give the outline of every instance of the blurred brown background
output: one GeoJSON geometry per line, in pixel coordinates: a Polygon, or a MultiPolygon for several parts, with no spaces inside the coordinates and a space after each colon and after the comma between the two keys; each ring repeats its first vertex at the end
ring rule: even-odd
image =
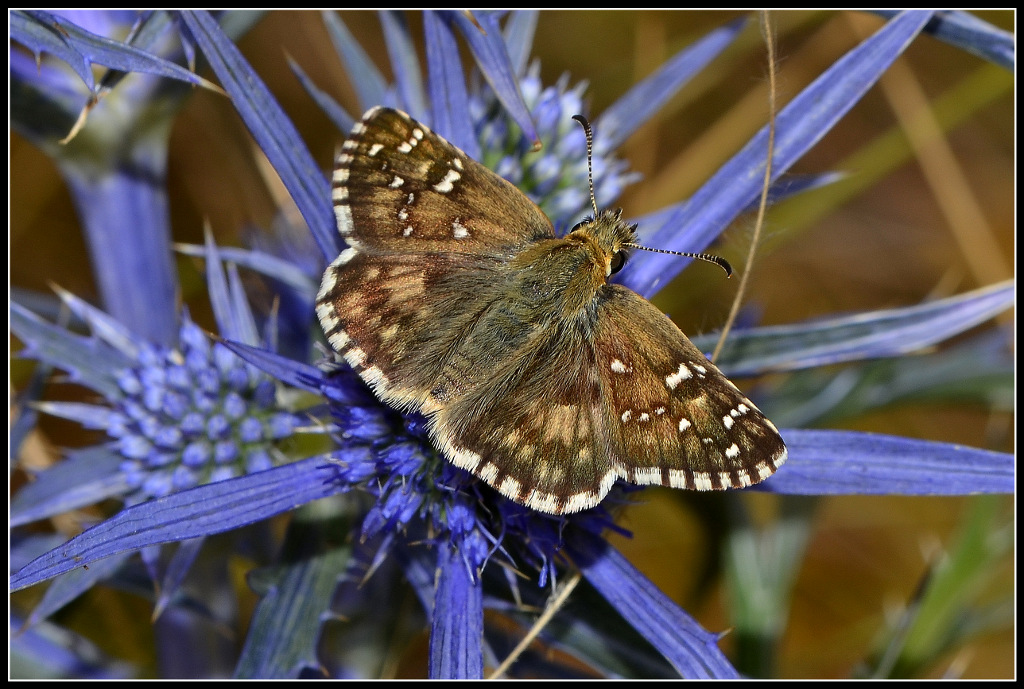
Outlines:
{"type": "MultiPolygon", "coordinates": [[[[1014,75],[925,35],[914,42],[897,65],[792,171],[812,173],[841,170],[854,178],[850,185],[800,196],[769,213],[748,299],[763,307],[763,324],[788,323],[839,312],[905,306],[991,284],[1014,276],[1014,75]],[[923,104],[950,125],[922,151],[903,154],[903,125],[927,134],[917,117],[923,104]]],[[[947,544],[968,507],[969,499],[844,497],[821,500],[806,558],[799,574],[778,668],[782,677],[844,677],[871,648],[885,622],[909,598],[934,554],[947,544]]],[[[616,202],[628,216],[638,216],[688,196],[766,122],[766,49],[753,18],[739,40],[694,80],[620,150],[645,177],[616,202]]],[[[171,202],[175,240],[199,243],[205,218],[222,244],[238,243],[243,224],[267,227],[284,194],[225,98],[197,90],[179,116],[171,138],[171,202]]],[[[734,12],[628,11],[542,12],[533,49],[547,85],[564,73],[589,82],[590,114],[596,115],[668,57],[709,30],[740,15],[734,12]]],[[[50,280],[86,298],[96,296],[83,244],[68,196],[48,159],[14,134],[11,138],[10,272],[12,285],[46,291],[50,280]]],[[[271,12],[239,44],[289,114],[325,172],[343,136],[316,107],[287,68],[287,53],[356,116],[358,107],[317,12],[271,12]]],[[[712,630],[729,625],[718,587],[696,589],[695,575],[705,563],[708,537],[699,517],[701,499],[654,488],[623,519],[636,538],[618,543],[656,583],[712,630]]],[[[775,14],[780,107],[882,21],[864,13],[779,12],[775,14]]],[[[979,407],[947,405],[893,409],[858,420],[855,428],[1013,451],[1013,415],[979,407]]],[[[723,324],[737,281],[723,281],[715,270],[687,270],[654,301],[688,333],[711,331],[723,324]]],[[[981,639],[961,654],[936,665],[931,676],[954,671],[966,677],[1012,677],[1014,672],[1013,633],[981,639]]],[[[386,73],[387,57],[375,13],[346,11],[344,21],[386,73]]],[[[181,259],[183,297],[201,324],[213,328],[195,264],[181,259]]],[[[743,217],[713,250],[741,265],[752,233],[753,217],[743,217]]],[[[1012,561],[1008,558],[989,584],[992,599],[1013,589],[1012,561]]],[[[49,422],[41,426],[49,442],[68,445],[69,424],[49,422]]],[[[1013,31],[1015,15],[1010,11],[978,13],[983,19],[1013,31]]],[[[774,497],[749,495],[754,514],[771,515],[774,497]]],[[[421,36],[419,18],[410,14],[414,35],[421,36]]],[[[1011,523],[1012,499],[1005,499],[1006,523],[1011,523]]]]}

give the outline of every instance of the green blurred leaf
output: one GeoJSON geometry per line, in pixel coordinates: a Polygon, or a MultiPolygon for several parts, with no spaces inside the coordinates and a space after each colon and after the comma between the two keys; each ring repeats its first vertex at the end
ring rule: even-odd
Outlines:
{"type": "Polygon", "coordinates": [[[1013,547],[1014,535],[1006,513],[1006,501],[995,496],[978,496],[972,503],[948,551],[938,555],[914,598],[908,604],[905,612],[887,633],[864,673],[874,677],[904,678],[921,676],[950,652],[962,647],[981,633],[1012,626],[1012,602],[1007,600],[1005,606],[981,605],[981,598],[998,573],[1005,570],[1002,566],[1013,547]]]}

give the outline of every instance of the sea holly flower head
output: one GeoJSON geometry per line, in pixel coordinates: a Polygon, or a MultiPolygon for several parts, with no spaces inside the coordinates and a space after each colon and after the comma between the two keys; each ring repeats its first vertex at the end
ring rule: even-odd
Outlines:
{"type": "Polygon", "coordinates": [[[106,433],[117,441],[119,451],[127,458],[121,467],[131,488],[140,488],[150,498],[202,484],[271,468],[274,440],[291,436],[298,423],[295,416],[277,410],[274,382],[243,362],[221,343],[211,344],[197,326],[186,319],[181,331],[182,351],[141,348],[138,365],[117,371],[117,381],[125,396],[118,410],[112,413],[106,433]]]}
{"type": "MultiPolygon", "coordinates": [[[[587,584],[566,622],[543,629],[542,638],[606,676],[732,677],[738,674],[719,648],[719,635],[705,631],[605,540],[619,496],[574,517],[545,517],[503,498],[444,459],[426,440],[423,419],[384,407],[344,364],[275,355],[272,336],[258,337],[236,270],[217,276],[224,260],[273,278],[308,309],[286,315],[314,327],[311,306],[319,275],[266,249],[218,251],[210,247],[184,251],[206,255],[209,289],[223,342],[205,342],[186,320],[161,337],[145,338],[92,310],[77,308],[96,337],[71,336],[19,307],[11,307],[15,332],[38,360],[64,369],[106,401],[74,417],[110,433],[102,458],[124,484],[153,498],[128,507],[65,543],[19,538],[12,556],[15,589],[57,577],[29,622],[37,623],[103,577],[117,578],[128,554],[140,551],[152,579],[175,592],[182,563],[192,561],[205,536],[250,525],[250,534],[276,513],[295,512],[278,561],[251,579],[261,595],[241,658],[230,660],[235,677],[294,676],[308,667],[339,676],[379,675],[380,668],[365,658],[393,657],[394,649],[375,641],[403,628],[394,592],[412,590],[431,626],[428,671],[434,677],[482,677],[485,659],[505,655],[500,636],[484,626],[485,607],[523,626],[575,570],[587,584]],[[246,462],[261,447],[275,460],[274,441],[296,436],[296,419],[269,390],[267,375],[325,400],[302,415],[307,427],[325,431],[334,446],[289,463],[246,462]],[[329,628],[310,621],[338,618],[350,621],[340,626],[356,643],[330,643],[329,628]],[[162,568],[151,545],[180,542],[171,567],[162,568]],[[235,476],[177,491],[172,463],[183,487],[210,477],[223,465],[235,476]],[[112,351],[121,364],[101,370],[82,361],[112,351]]],[[[527,65],[534,13],[477,14],[425,13],[427,81],[423,81],[409,31],[398,13],[381,14],[394,80],[384,79],[333,14],[326,21],[350,71],[361,111],[378,104],[401,108],[525,188],[561,229],[589,211],[582,131],[567,117],[585,111],[583,88],[566,79],[547,87],[527,65]],[[458,42],[465,42],[481,75],[467,89],[458,42]]],[[[824,387],[811,410],[799,388],[769,415],[781,424],[792,459],[765,487],[772,492],[800,494],[953,494],[1012,491],[1012,459],[1008,455],[905,438],[797,428],[848,408],[875,409],[880,390],[864,386],[861,398],[834,396],[836,384],[824,387]]],[[[824,365],[846,363],[855,376],[872,361],[933,346],[1002,311],[1012,300],[1012,287],[1000,285],[923,305],[738,333],[726,353],[726,372],[796,371],[791,380],[824,365]]],[[[295,202],[326,262],[343,249],[331,212],[329,182],[268,90],[208,13],[186,12],[174,16],[187,44],[205,58],[295,202]]],[[[783,172],[851,106],[921,30],[1005,61],[1000,34],[957,14],[906,13],[893,18],[797,97],[778,117],[778,173],[783,172]]],[[[606,207],[632,178],[611,152],[735,36],[740,26],[730,24],[681,51],[612,106],[594,114],[597,203],[606,207]]],[[[692,198],[647,219],[655,247],[699,252],[756,198],[765,148],[763,132],[692,198]]],[[[74,454],[14,497],[21,524],[90,502],[70,503],[74,478],[85,476],[99,452],[74,454]]],[[[1005,376],[1011,366],[994,353],[1000,342],[987,338],[941,360],[949,376],[1005,376]],[[984,350],[986,366],[962,364],[984,350]]],[[[682,266],[644,257],[632,262],[622,279],[639,293],[653,294],[682,266]]],[[[345,133],[354,119],[296,68],[307,90],[345,133]]],[[[736,568],[739,591],[761,592],[758,567],[736,568]]],[[[913,386],[890,370],[885,398],[890,403],[913,386]]],[[[196,625],[182,624],[173,638],[199,634],[196,625]]],[[[800,559],[790,549],[779,557],[791,569],[800,559]]],[[[88,52],[77,33],[69,32],[69,45],[88,52]]],[[[727,552],[746,552],[737,538],[727,552]]],[[[161,595],[158,612],[174,604],[161,595]]],[[[757,398],[767,412],[773,396],[757,398]]],[[[797,191],[776,187],[777,198],[797,191]]],[[[527,673],[537,660],[522,660],[527,673]]]]}
{"type": "MultiPolygon", "coordinates": [[[[586,156],[586,142],[581,126],[571,118],[586,111],[583,99],[586,84],[581,82],[570,88],[568,76],[563,76],[556,85],[543,87],[539,75],[539,64],[535,63],[519,81],[523,99],[531,115],[541,147],[539,151],[533,151],[533,142],[526,136],[492,95],[486,100],[478,96],[470,99],[470,110],[476,136],[480,143],[482,162],[523,191],[549,216],[559,229],[564,230],[582,215],[592,213],[589,191],[590,182],[586,156]]],[[[618,197],[626,186],[638,179],[639,174],[626,172],[628,162],[614,158],[611,132],[602,132],[593,147],[594,189],[596,198],[609,203],[618,197]]]]}
{"type": "MultiPolygon", "coordinates": [[[[21,355],[70,371],[72,377],[102,396],[105,404],[74,402],[36,402],[36,410],[75,421],[107,435],[95,448],[118,462],[109,466],[128,504],[166,495],[200,485],[266,470],[285,459],[276,446],[282,439],[291,438],[301,424],[300,417],[282,407],[277,397],[278,382],[244,361],[221,342],[211,342],[208,335],[184,312],[176,345],[166,346],[136,337],[127,327],[78,298],[62,290],[61,297],[68,308],[89,324],[93,337],[84,337],[43,321],[16,303],[12,304],[12,327],[27,345],[21,355]]],[[[244,328],[227,316],[228,309],[251,319],[246,302],[226,299],[215,307],[226,330],[245,338],[244,328]]],[[[42,505],[15,500],[12,510],[15,522],[39,515],[42,505]],[[22,508],[33,510],[23,516],[22,508]]],[[[225,280],[219,264],[210,270],[214,282],[225,280]]]]}

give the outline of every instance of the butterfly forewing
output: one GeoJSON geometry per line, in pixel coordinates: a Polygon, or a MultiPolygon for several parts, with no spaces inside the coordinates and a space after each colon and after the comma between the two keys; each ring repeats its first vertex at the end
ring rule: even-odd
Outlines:
{"type": "Polygon", "coordinates": [[[421,409],[446,365],[446,351],[463,338],[478,313],[497,298],[509,258],[537,239],[554,237],[549,219],[514,187],[402,112],[383,108],[373,108],[356,125],[337,158],[332,194],[339,231],[349,245],[326,270],[317,299],[317,315],[331,344],[387,402],[408,409],[421,409]],[[495,208],[495,213],[479,213],[481,207],[495,208]]]}
{"type": "Polygon", "coordinates": [[[338,157],[333,179],[333,198],[339,231],[349,244],[359,250],[403,253],[429,251],[485,253],[506,257],[517,248],[536,239],[555,236],[549,219],[519,190],[404,113],[384,108],[373,108],[355,126],[338,157]]]}
{"type": "Polygon", "coordinates": [[[341,148],[333,180],[333,195],[339,230],[349,245],[326,270],[317,300],[317,313],[329,342],[388,404],[428,414],[430,435],[447,459],[472,472],[513,500],[547,513],[573,512],[599,504],[617,479],[704,490],[746,486],[766,478],[785,460],[786,449],[774,426],[651,304],[623,287],[604,284],[614,255],[635,233],[610,211],[563,238],[555,238],[550,221],[523,193],[402,112],[376,107],[367,113],[341,148]]]}
{"type": "Polygon", "coordinates": [[[414,254],[352,252],[349,256],[344,253],[326,270],[316,310],[329,342],[388,403],[404,409],[421,409],[449,363],[447,354],[470,334],[482,308],[500,298],[501,266],[493,258],[444,253],[414,254]],[[452,297],[460,294],[475,294],[474,300],[452,297]]]}

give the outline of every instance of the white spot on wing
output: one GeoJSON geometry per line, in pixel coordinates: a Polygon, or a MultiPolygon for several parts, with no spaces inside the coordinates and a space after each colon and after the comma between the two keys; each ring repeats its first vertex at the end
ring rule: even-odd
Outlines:
{"type": "Polygon", "coordinates": [[[520,497],[521,493],[521,483],[516,479],[511,476],[506,476],[496,488],[503,494],[514,499],[520,497]]]}
{"type": "Polygon", "coordinates": [[[613,359],[610,366],[612,371],[616,373],[622,374],[627,372],[627,367],[621,361],[617,359],[613,359]]]}
{"type": "Polygon", "coordinates": [[[377,366],[371,366],[360,372],[360,377],[368,384],[379,394],[385,392],[389,385],[389,380],[377,366]]]}
{"type": "Polygon", "coordinates": [[[730,447],[726,449],[725,454],[726,457],[731,459],[736,457],[741,453],[738,447],[734,442],[730,447]]]}
{"type": "Polygon", "coordinates": [[[642,484],[661,483],[661,478],[662,474],[661,470],[655,467],[646,467],[635,470],[633,481],[638,484],[642,484]]]}
{"type": "Polygon", "coordinates": [[[688,487],[688,476],[687,472],[680,470],[669,470],[669,487],[684,489],[688,487]]]}
{"type": "Polygon", "coordinates": [[[559,499],[553,494],[537,490],[533,490],[527,498],[525,502],[530,508],[548,513],[554,513],[558,511],[559,499]]]}
{"type": "MultiPolygon", "coordinates": [[[[324,299],[328,294],[334,290],[336,283],[336,279],[335,270],[329,269],[324,273],[319,291],[317,295],[317,301],[324,299]]],[[[329,308],[333,311],[333,307],[327,303],[320,306],[323,306],[329,308]]]]}
{"type": "Polygon", "coordinates": [[[375,143],[370,148],[368,152],[368,157],[375,157],[379,152],[379,151],[383,149],[383,144],[375,143]]]}
{"type": "Polygon", "coordinates": [[[610,490],[618,475],[616,471],[612,470],[607,472],[602,478],[599,484],[597,491],[589,490],[585,491],[569,496],[565,501],[562,507],[558,512],[565,513],[574,513],[597,505],[601,500],[610,490]]]}
{"type": "Polygon", "coordinates": [[[328,341],[335,350],[340,352],[349,344],[350,339],[347,333],[343,331],[336,331],[328,335],[328,341]]]}
{"type": "Polygon", "coordinates": [[[318,304],[316,308],[318,319],[324,331],[334,331],[340,324],[339,319],[336,317],[333,305],[324,303],[325,304],[318,304]]]}
{"type": "Polygon", "coordinates": [[[493,482],[497,476],[498,473],[496,465],[488,461],[477,473],[480,478],[489,484],[493,482]]]}
{"type": "Polygon", "coordinates": [[[440,193],[448,193],[452,191],[454,187],[453,183],[461,179],[460,173],[453,169],[449,169],[443,179],[438,183],[433,186],[434,190],[440,193]]]}
{"type": "Polygon", "coordinates": [[[685,418],[681,418],[679,424],[679,428],[680,432],[685,432],[691,426],[691,422],[685,418]]]}
{"type": "MultiPolygon", "coordinates": [[[[478,453],[454,445],[448,435],[446,428],[442,426],[435,430],[435,440],[445,456],[455,465],[469,471],[475,471],[482,458],[478,453]]],[[[485,479],[493,485],[492,480],[496,475],[497,471],[493,464],[488,463],[483,469],[483,473],[493,470],[493,475],[485,479]]]]}
{"type": "Polygon", "coordinates": [[[460,220],[457,218],[452,222],[453,234],[454,238],[459,239],[465,238],[469,236],[469,231],[465,226],[461,224],[460,220]]]}
{"type": "Polygon", "coordinates": [[[678,386],[679,383],[692,377],[692,372],[682,362],[676,372],[666,377],[666,384],[670,390],[678,386]]]}

